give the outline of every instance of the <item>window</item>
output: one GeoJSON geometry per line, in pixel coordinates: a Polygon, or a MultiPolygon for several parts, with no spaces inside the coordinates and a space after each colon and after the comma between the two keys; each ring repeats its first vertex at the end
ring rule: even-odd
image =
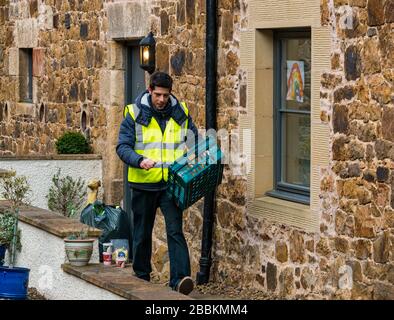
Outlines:
{"type": "Polygon", "coordinates": [[[33,84],[32,63],[32,49],[19,49],[19,79],[20,77],[19,85],[19,93],[21,102],[27,102],[31,103],[33,99],[33,84]]]}
{"type": "Polygon", "coordinates": [[[293,31],[285,32],[281,31],[274,34],[274,136],[274,190],[267,193],[272,196],[307,204],[309,203],[310,187],[310,157],[311,141],[310,137],[311,127],[310,121],[311,99],[311,37],[309,31],[293,31]]]}

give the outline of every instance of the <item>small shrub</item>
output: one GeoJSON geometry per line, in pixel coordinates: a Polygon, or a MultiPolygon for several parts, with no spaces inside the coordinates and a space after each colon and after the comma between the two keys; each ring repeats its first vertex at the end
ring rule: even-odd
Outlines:
{"type": "Polygon", "coordinates": [[[86,226],[88,227],[82,229],[78,232],[76,232],[67,236],[67,239],[70,240],[84,240],[89,238],[90,226],[86,226]]]}
{"type": "Polygon", "coordinates": [[[84,135],[79,132],[65,132],[58,140],[56,143],[57,154],[83,154],[90,153],[91,149],[88,142],[84,136],[84,135]]]}
{"type": "MultiPolygon", "coordinates": [[[[7,212],[0,214],[0,245],[4,245],[8,249],[10,250],[12,245],[14,228],[16,222],[16,218],[14,214],[11,212],[7,212]]],[[[16,250],[20,252],[21,250],[21,231],[19,228],[17,233],[16,240],[16,250]]]]}
{"type": "Polygon", "coordinates": [[[53,211],[58,212],[67,217],[73,217],[77,211],[79,211],[84,203],[85,199],[86,191],[86,186],[80,177],[75,181],[71,176],[61,177],[61,169],[59,169],[57,173],[52,177],[52,186],[50,187],[48,195],[46,197],[48,200],[48,208],[53,211]]]}
{"type": "Polygon", "coordinates": [[[24,176],[13,176],[9,177],[5,177],[0,179],[1,196],[6,200],[10,201],[11,207],[13,211],[23,205],[28,205],[30,201],[29,197],[31,196],[31,189],[26,177],[24,176]]]}
{"type": "Polygon", "coordinates": [[[0,212],[0,244],[4,245],[7,247],[10,259],[10,268],[13,268],[15,261],[17,251],[21,251],[21,231],[18,227],[19,207],[29,204],[29,198],[31,191],[30,186],[25,176],[13,176],[0,179],[0,189],[2,189],[1,196],[10,202],[12,208],[7,212],[0,212]]]}

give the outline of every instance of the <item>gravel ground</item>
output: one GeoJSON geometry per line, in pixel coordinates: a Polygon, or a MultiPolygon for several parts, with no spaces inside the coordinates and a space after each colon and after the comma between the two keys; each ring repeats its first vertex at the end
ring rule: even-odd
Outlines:
{"type": "MultiPolygon", "coordinates": [[[[235,300],[233,299],[242,300],[271,300],[278,299],[277,297],[273,297],[272,295],[265,292],[253,289],[228,286],[218,282],[210,282],[203,285],[195,285],[194,289],[190,295],[192,298],[204,300],[205,299],[215,300],[216,299],[220,300],[224,299],[235,300]]],[[[160,278],[153,275],[151,278],[152,283],[164,286],[168,286],[168,281],[166,282],[161,281],[160,278]]]]}
{"type": "MultiPolygon", "coordinates": [[[[28,293],[27,300],[47,300],[43,295],[38,292],[36,288],[31,288],[33,287],[29,288],[28,289],[28,293]]],[[[4,299],[0,298],[0,300],[11,300],[9,299],[4,299]]]]}
{"type": "Polygon", "coordinates": [[[32,288],[28,288],[28,300],[48,300],[41,294],[40,294],[36,288],[30,287],[32,288]]]}
{"type": "MultiPolygon", "coordinates": [[[[193,291],[191,295],[198,299],[209,299],[250,300],[285,300],[285,299],[277,295],[263,291],[255,290],[257,289],[234,287],[228,286],[221,283],[213,282],[203,285],[197,285],[193,291]]],[[[323,298],[319,295],[310,293],[306,295],[298,295],[293,298],[293,300],[319,300],[326,299],[328,298],[323,298]]]]}
{"type": "Polygon", "coordinates": [[[248,300],[272,300],[276,298],[271,295],[267,294],[266,292],[260,291],[254,289],[246,288],[233,287],[225,285],[220,283],[211,282],[203,285],[197,285],[193,291],[201,295],[205,295],[211,298],[225,299],[248,300]]]}

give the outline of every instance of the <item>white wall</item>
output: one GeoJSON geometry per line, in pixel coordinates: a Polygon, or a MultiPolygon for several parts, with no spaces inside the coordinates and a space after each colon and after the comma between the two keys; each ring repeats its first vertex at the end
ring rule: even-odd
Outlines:
{"type": "MultiPolygon", "coordinates": [[[[45,209],[48,209],[46,196],[52,183],[52,178],[59,168],[61,169],[61,176],[69,175],[75,179],[81,178],[85,181],[86,185],[90,179],[96,178],[102,180],[102,160],[0,160],[0,168],[16,171],[17,175],[25,175],[27,178],[32,190],[31,205],[45,209]]],[[[103,188],[100,188],[99,199],[102,199],[103,188]]]]}
{"type": "MultiPolygon", "coordinates": [[[[26,223],[20,221],[18,226],[22,232],[21,242],[22,244],[22,251],[18,253],[15,266],[29,268],[29,287],[34,287],[49,300],[125,300],[124,298],[64,272],[61,268],[62,263],[69,263],[66,257],[63,239],[26,223]]],[[[89,263],[99,263],[98,243],[96,239],[92,256],[89,263]]],[[[8,265],[8,252],[6,258],[5,265],[8,265]]]]}

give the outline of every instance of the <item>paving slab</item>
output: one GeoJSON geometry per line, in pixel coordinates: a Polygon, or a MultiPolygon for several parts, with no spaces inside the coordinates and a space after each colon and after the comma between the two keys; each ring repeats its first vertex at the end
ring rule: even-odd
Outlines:
{"type": "Polygon", "coordinates": [[[193,298],[179,293],[167,287],[160,286],[140,279],[132,275],[132,267],[121,268],[114,266],[107,266],[103,264],[89,264],[83,267],[76,267],[69,264],[63,264],[62,268],[64,272],[68,273],[108,291],[130,300],[194,300],[193,298]]]}
{"type": "MultiPolygon", "coordinates": [[[[76,219],[72,219],[53,212],[49,210],[42,209],[37,207],[29,206],[24,206],[20,208],[19,215],[19,220],[43,230],[56,236],[64,238],[72,234],[80,232],[88,227],[88,226],[80,222],[76,219]]],[[[88,236],[91,237],[99,237],[103,231],[89,226],[88,236]]],[[[0,200],[0,211],[4,211],[11,208],[10,202],[5,200],[0,200]]]]}

